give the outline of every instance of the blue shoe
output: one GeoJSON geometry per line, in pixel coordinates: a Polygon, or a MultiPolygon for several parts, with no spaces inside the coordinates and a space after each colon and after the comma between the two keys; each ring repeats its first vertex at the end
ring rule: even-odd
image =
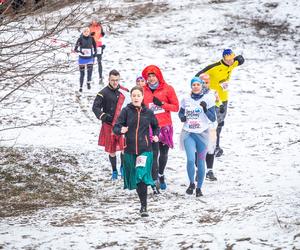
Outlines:
{"type": "Polygon", "coordinates": [[[159,176],[160,189],[162,190],[166,190],[167,186],[164,179],[164,175],[160,175],[162,176],[159,176]]]}
{"type": "Polygon", "coordinates": [[[112,174],[112,178],[110,179],[114,180],[117,180],[118,178],[118,172],[117,171],[113,171],[112,174]]]}
{"type": "Polygon", "coordinates": [[[121,164],[120,169],[120,173],[122,180],[124,177],[124,168],[121,164]]]}

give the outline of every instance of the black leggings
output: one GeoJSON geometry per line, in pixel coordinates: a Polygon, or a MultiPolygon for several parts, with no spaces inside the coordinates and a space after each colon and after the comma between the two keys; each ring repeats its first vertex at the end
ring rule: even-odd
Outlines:
{"type": "Polygon", "coordinates": [[[168,154],[169,148],[167,145],[163,144],[160,142],[154,142],[152,143],[153,153],[153,158],[152,173],[152,177],[154,181],[157,180],[158,176],[158,172],[161,175],[163,175],[167,162],[168,158],[168,154]],[[159,154],[159,158],[158,156],[159,154]]]}
{"type": "Polygon", "coordinates": [[[141,182],[137,184],[137,186],[136,190],[138,194],[140,200],[141,206],[147,206],[147,185],[143,182],[141,182]]]}
{"type": "Polygon", "coordinates": [[[216,142],[216,147],[219,148],[220,146],[220,136],[222,129],[222,128],[224,125],[224,121],[220,123],[219,123],[216,130],[217,139],[216,142]]]}
{"type": "MultiPolygon", "coordinates": [[[[85,65],[79,65],[80,75],[80,85],[81,89],[83,87],[85,72],[85,65]]],[[[87,64],[87,82],[91,82],[93,69],[93,64],[87,64]]]]}
{"type": "MultiPolygon", "coordinates": [[[[98,69],[99,74],[99,78],[102,78],[102,54],[97,54],[98,69]]],[[[99,47],[98,49],[100,49],[99,47]]]]}
{"type": "MultiPolygon", "coordinates": [[[[214,159],[214,154],[211,154],[207,153],[206,156],[206,164],[207,170],[211,170],[213,169],[214,159]]],[[[198,155],[196,151],[195,156],[195,165],[198,169],[198,155]]]]}

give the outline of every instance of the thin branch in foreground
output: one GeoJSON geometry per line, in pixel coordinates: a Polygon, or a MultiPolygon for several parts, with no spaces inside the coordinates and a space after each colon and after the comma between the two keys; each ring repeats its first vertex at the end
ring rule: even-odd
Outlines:
{"type": "Polygon", "coordinates": [[[0,128],[0,132],[11,130],[18,129],[26,128],[30,127],[34,127],[44,125],[51,119],[53,118],[54,109],[54,105],[53,104],[52,109],[50,115],[46,120],[40,122],[27,124],[28,125],[17,126],[1,129],[0,128]]]}

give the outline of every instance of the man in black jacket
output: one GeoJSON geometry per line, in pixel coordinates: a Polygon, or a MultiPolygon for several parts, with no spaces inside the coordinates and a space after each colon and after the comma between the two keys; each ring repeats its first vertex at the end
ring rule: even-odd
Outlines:
{"type": "MultiPolygon", "coordinates": [[[[123,135],[113,135],[112,129],[120,113],[123,106],[129,102],[129,94],[127,89],[119,85],[120,75],[117,70],[112,70],[109,74],[109,81],[108,85],[101,90],[97,95],[94,101],[93,106],[93,111],[97,118],[101,120],[102,122],[98,143],[99,146],[103,146],[105,149],[105,151],[109,153],[109,158],[112,168],[112,180],[116,180],[118,177],[116,151],[123,151],[124,147],[124,139],[123,135]]],[[[121,153],[121,166],[120,171],[122,176],[122,173],[123,153],[121,153]]]]}

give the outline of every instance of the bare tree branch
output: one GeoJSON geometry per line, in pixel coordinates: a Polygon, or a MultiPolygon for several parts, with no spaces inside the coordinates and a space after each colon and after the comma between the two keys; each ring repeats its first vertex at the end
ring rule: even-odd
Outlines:
{"type": "Polygon", "coordinates": [[[53,104],[51,112],[48,118],[43,121],[35,123],[32,123],[20,126],[8,127],[9,128],[0,129],[0,132],[11,130],[19,129],[24,128],[30,127],[39,126],[46,124],[50,119],[52,119],[54,111],[54,106],[53,104]]]}
{"type": "MultiPolygon", "coordinates": [[[[19,112],[29,107],[30,115],[32,113],[29,105],[33,103],[35,97],[31,94],[38,90],[49,95],[50,92],[42,84],[46,76],[61,74],[71,73],[77,70],[76,64],[70,66],[70,59],[72,63],[73,47],[76,41],[70,41],[67,35],[69,30],[78,30],[85,21],[87,13],[91,14],[90,6],[87,1],[71,0],[45,0],[42,8],[37,11],[33,0],[28,0],[29,5],[19,10],[17,14],[13,13],[11,4],[5,11],[0,18],[0,107],[1,112],[1,125],[7,126],[0,129],[0,132],[5,131],[33,126],[41,126],[50,120],[53,116],[54,106],[50,117],[40,122],[32,122],[20,116],[19,112]],[[54,10],[60,6],[64,6],[63,11],[52,12],[48,10],[54,10]],[[72,3],[78,2],[76,5],[66,5],[71,2],[72,3]]],[[[7,1],[10,5],[13,1],[7,1]]],[[[37,101],[40,96],[36,96],[37,101]]],[[[98,8],[97,11],[102,12],[98,8]]]]}
{"type": "Polygon", "coordinates": [[[3,97],[0,99],[0,103],[4,100],[9,96],[14,93],[14,92],[18,90],[25,85],[29,83],[34,79],[46,72],[49,69],[43,69],[45,70],[41,71],[37,74],[28,79],[24,82],[18,86],[13,89],[13,90],[8,93],[3,97]]]}

